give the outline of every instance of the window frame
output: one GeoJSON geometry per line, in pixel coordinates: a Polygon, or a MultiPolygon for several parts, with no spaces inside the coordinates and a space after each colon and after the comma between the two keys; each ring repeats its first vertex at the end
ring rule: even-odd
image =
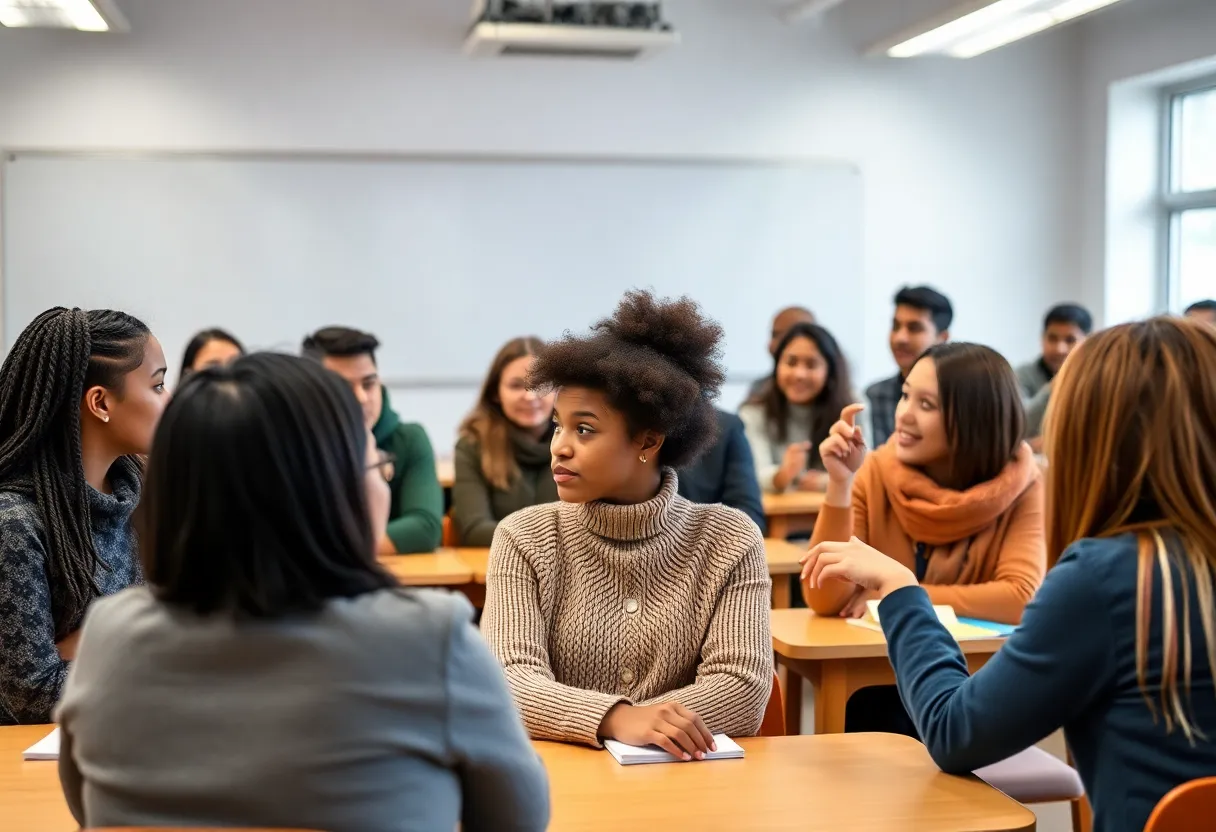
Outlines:
{"type": "Polygon", "coordinates": [[[1158,202],[1160,251],[1161,255],[1159,288],[1164,309],[1174,312],[1181,312],[1180,287],[1180,220],[1185,212],[1198,209],[1216,209],[1216,188],[1187,192],[1174,189],[1181,155],[1179,131],[1182,101],[1187,95],[1216,90],[1216,73],[1195,78],[1183,83],[1163,88],[1161,92],[1161,141],[1160,180],[1158,202]]]}

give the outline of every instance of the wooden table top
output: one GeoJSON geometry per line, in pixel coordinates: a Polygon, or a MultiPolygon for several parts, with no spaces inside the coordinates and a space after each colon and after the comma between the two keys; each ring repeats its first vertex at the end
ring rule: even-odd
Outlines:
{"type": "MultiPolygon", "coordinates": [[[[881,633],[851,624],[844,619],[836,617],[821,617],[806,609],[780,609],[771,612],[771,627],[774,650],[785,658],[813,660],[882,657],[887,655],[885,638],[881,633]]],[[[963,652],[969,654],[995,653],[1005,642],[1005,637],[960,641],[963,652]]]]}
{"type": "Polygon", "coordinates": [[[380,556],[379,560],[404,586],[456,586],[470,583],[473,579],[473,572],[454,550],[441,549],[429,554],[391,555],[380,556]]]}
{"type": "Polygon", "coordinates": [[[778,494],[763,494],[762,499],[765,516],[817,514],[823,506],[825,494],[821,492],[789,492],[778,494]]]}
{"type": "Polygon", "coordinates": [[[746,829],[875,832],[1034,830],[1034,813],[975,778],[944,775],[933,763],[923,745],[907,737],[883,734],[839,734],[835,735],[740,739],[746,759],[703,763],[619,766],[608,754],[579,746],[551,743],[535,744],[549,772],[552,798],[552,830],[588,832],[661,829],[734,830],[746,829]]]}
{"type": "MultiPolygon", "coordinates": [[[[940,773],[921,744],[902,736],[879,734],[836,735],[741,739],[747,757],[739,761],[620,767],[606,752],[556,743],[535,743],[551,778],[553,831],[572,830],[619,832],[623,829],[689,828],[705,832],[745,829],[874,832],[1021,832],[1036,828],[1033,813],[974,777],[956,777],[940,773]]],[[[61,793],[56,762],[22,762],[20,753],[48,733],[50,726],[0,727],[0,819],[3,829],[71,832],[76,829],[61,793]]]]}
{"type": "Polygon", "coordinates": [[[489,548],[457,548],[453,550],[472,572],[474,582],[482,584],[486,583],[486,575],[490,550],[489,548]]]}

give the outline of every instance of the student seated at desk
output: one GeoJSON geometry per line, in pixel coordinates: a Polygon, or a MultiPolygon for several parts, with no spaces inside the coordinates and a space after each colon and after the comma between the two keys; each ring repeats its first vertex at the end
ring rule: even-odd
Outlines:
{"type": "Polygon", "coordinates": [[[344,383],[309,360],[260,353],[195,375],[177,392],[157,430],[140,517],[141,553],[148,584],[99,601],[90,611],[57,717],[61,727],[60,775],[71,814],[84,826],[249,826],[318,828],[339,832],[386,832],[403,829],[542,830],[549,820],[547,778],[512,705],[501,670],[470,622],[472,608],[461,595],[400,588],[375,560],[376,541],[390,514],[390,493],[358,405],[344,383]]]}
{"type": "Polygon", "coordinates": [[[424,428],[420,424],[403,422],[393,409],[379,375],[375,353],[380,344],[374,335],[345,327],[327,327],[304,339],[302,350],[304,356],[314,359],[346,380],[360,404],[367,424],[372,430],[383,461],[392,466],[394,473],[391,485],[391,512],[385,535],[381,536],[378,551],[382,554],[406,554],[432,551],[440,545],[443,531],[443,492],[438,480],[433,450],[424,428]]]}
{"type": "Polygon", "coordinates": [[[48,722],[65,682],[87,606],[97,597],[115,593],[140,580],[134,535],[129,522],[140,496],[142,466],[137,456],[148,452],[158,418],[168,398],[165,389],[166,361],[160,344],[143,323],[121,312],[56,308],[41,314],[20,333],[0,368],[0,725],[48,722]]]}
{"type": "MultiPolygon", "coordinates": [[[[774,317],[771,324],[768,348],[770,355],[776,358],[778,347],[784,339],[789,330],[797,324],[806,323],[812,324],[816,323],[815,315],[808,309],[800,306],[790,306],[779,311],[774,317]]],[[[770,381],[771,375],[756,380],[751,386],[748,392],[749,399],[759,396],[770,381]]]]}
{"type": "Polygon", "coordinates": [[[834,338],[826,329],[814,324],[802,323],[791,327],[778,345],[774,358],[774,368],[768,384],[739,411],[755,461],[757,479],[765,492],[778,493],[792,490],[823,491],[827,484],[827,476],[817,450],[844,407],[854,401],[847,361],[834,338]]]}
{"type": "Polygon", "coordinates": [[[556,389],[553,471],[561,502],[523,509],[500,523],[491,549],[482,630],[505,668],[509,684],[532,737],[596,744],[606,737],[641,746],[652,742],[685,759],[696,759],[711,745],[711,732],[751,736],[759,729],[773,682],[769,578],[761,534],[747,515],[724,506],[693,504],[677,494],[677,469],[691,462],[713,439],[717,419],[711,403],[724,379],[717,353],[723,330],[705,319],[691,300],[659,301],[646,291],[627,294],[612,318],[600,322],[587,337],[570,336],[542,348],[531,373],[533,387],[556,389]]]}
{"type": "Polygon", "coordinates": [[[1007,643],[972,677],[957,642],[939,623],[930,604],[933,598],[907,566],[858,541],[824,543],[812,550],[808,562],[812,588],[854,584],[883,599],[878,610],[901,694],[930,753],[945,772],[964,773],[990,765],[1024,749],[1062,727],[1095,813],[1095,832],[1140,832],[1158,800],[1179,784],[1216,773],[1216,626],[1211,615],[1216,581],[1216,517],[1212,506],[1216,479],[1216,330],[1196,323],[1160,318],[1119,326],[1093,336],[1070,357],[1059,374],[1047,423],[1049,525],[1048,551],[1059,557],[1007,643]]]}
{"type": "Polygon", "coordinates": [[[751,518],[763,534],[766,530],[766,518],[752,454],[742,421],[735,415],[716,409],[718,425],[717,438],[708,450],[688,466],[678,472],[678,494],[695,503],[712,504],[718,503],[740,510],[751,518]]]}
{"type": "Polygon", "coordinates": [[[528,385],[528,371],[541,342],[536,337],[513,338],[495,355],[475,408],[463,422],[455,449],[455,480],[452,491],[452,514],[461,546],[488,547],[501,520],[519,509],[559,499],[551,471],[549,441],[552,434],[553,395],[534,392],[528,385]]]}
{"type": "Polygon", "coordinates": [[[1075,304],[1060,304],[1050,309],[1045,317],[1042,336],[1042,352],[1040,358],[1016,369],[1026,410],[1026,422],[1025,435],[1033,450],[1040,452],[1042,448],[1042,431],[1043,421],[1051,395],[1052,382],[1068,355],[1089,336],[1093,328],[1092,316],[1085,308],[1075,304]]]}
{"type": "Polygon", "coordinates": [[[213,328],[201,331],[193,336],[185,349],[178,379],[179,384],[185,380],[191,373],[214,366],[225,366],[245,354],[244,346],[232,335],[223,329],[213,328]]]}
{"type": "MultiPolygon", "coordinates": [[[[1022,440],[1023,416],[1016,376],[1005,359],[988,347],[958,342],[930,348],[909,371],[895,419],[896,432],[886,444],[868,455],[859,429],[852,424],[858,405],[847,407],[820,450],[831,478],[811,543],[857,539],[912,569],[934,603],[952,606],[959,616],[1016,624],[1041,582],[1046,567],[1041,472],[1029,447],[1022,440]]],[[[849,700],[845,729],[914,733],[892,687],[863,688],[849,700]]],[[[804,599],[817,614],[860,617],[875,594],[842,582],[810,585],[806,567],[802,574],[804,599]]]]}

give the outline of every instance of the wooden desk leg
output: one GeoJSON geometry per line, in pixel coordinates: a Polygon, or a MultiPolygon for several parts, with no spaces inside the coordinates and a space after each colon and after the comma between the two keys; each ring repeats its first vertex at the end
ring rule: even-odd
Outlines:
{"type": "Polygon", "coordinates": [[[766,517],[769,537],[781,540],[786,540],[790,532],[789,517],[784,515],[766,517]]]}
{"type": "Polygon", "coordinates": [[[801,734],[801,716],[803,689],[802,684],[803,680],[798,668],[779,660],[780,667],[785,670],[785,677],[783,681],[784,689],[785,723],[786,735],[795,736],[801,734]]]}
{"type": "Polygon", "coordinates": [[[774,575],[772,578],[772,609],[787,609],[791,607],[792,600],[791,579],[789,575],[774,575]]]}
{"type": "Polygon", "coordinates": [[[828,661],[820,663],[818,669],[819,681],[814,691],[815,725],[814,731],[815,735],[826,734],[844,733],[847,701],[850,694],[847,664],[840,661],[828,661]]]}

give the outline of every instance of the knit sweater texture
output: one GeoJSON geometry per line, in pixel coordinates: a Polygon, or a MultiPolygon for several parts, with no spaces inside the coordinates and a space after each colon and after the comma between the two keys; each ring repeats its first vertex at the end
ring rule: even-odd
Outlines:
{"type": "Polygon", "coordinates": [[[677,474],[667,469],[656,497],[637,505],[555,503],[527,508],[500,522],[491,551],[482,631],[504,668],[515,701],[533,738],[599,744],[598,728],[607,712],[618,703],[645,705],[675,701],[701,715],[711,731],[742,737],[757,733],[774,680],[769,609],[771,588],[762,538],[754,523],[739,511],[719,505],[696,505],[677,495],[677,474]]]}

